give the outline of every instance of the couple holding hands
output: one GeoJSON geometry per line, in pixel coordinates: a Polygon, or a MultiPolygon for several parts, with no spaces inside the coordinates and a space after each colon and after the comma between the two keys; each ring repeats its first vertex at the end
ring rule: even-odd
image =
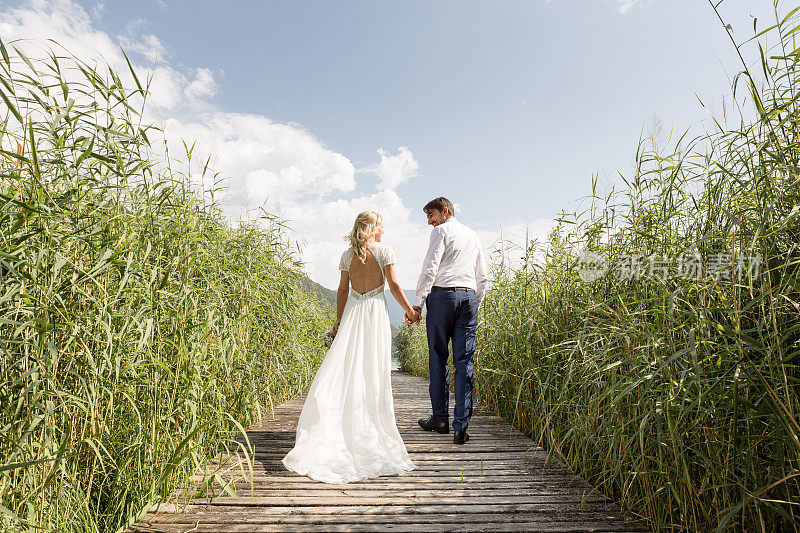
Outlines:
{"type": "Polygon", "coordinates": [[[340,257],[341,280],[337,296],[337,321],[332,331],[335,337],[313,381],[298,421],[295,446],[282,460],[287,469],[323,482],[342,483],[384,475],[405,473],[415,468],[396,426],[391,388],[391,329],[384,292],[386,285],[404,310],[406,325],[420,322],[423,303],[427,307],[426,328],[429,352],[431,415],[418,421],[423,430],[449,434],[449,344],[452,339],[455,402],[452,426],[455,444],[464,444],[470,439],[467,430],[472,412],[473,367],[478,311],[488,280],[486,261],[480,241],[475,233],[456,219],[453,205],[447,198],[439,197],[427,203],[423,209],[432,228],[428,248],[418,282],[413,307],[407,300],[396,278],[394,251],[382,242],[383,226],[381,216],[370,210],[358,215],[349,236],[350,246],[340,257]]]}

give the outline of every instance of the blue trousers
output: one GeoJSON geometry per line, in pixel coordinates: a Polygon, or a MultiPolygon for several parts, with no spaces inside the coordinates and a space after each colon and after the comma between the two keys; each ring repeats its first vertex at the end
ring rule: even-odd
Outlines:
{"type": "Polygon", "coordinates": [[[475,333],[477,328],[478,310],[475,292],[459,290],[431,291],[426,300],[427,313],[426,318],[426,328],[429,351],[429,360],[430,382],[429,389],[434,419],[443,422],[449,422],[449,369],[448,364],[449,352],[448,345],[452,338],[453,353],[455,406],[452,426],[453,430],[463,430],[467,428],[472,413],[473,397],[473,374],[475,343],[475,333]]]}

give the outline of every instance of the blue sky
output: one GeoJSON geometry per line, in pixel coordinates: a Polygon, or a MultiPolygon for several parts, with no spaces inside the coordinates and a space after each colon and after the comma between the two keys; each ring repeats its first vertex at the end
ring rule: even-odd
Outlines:
{"type": "MultiPolygon", "coordinates": [[[[336,286],[338,258],[355,212],[368,207],[386,216],[386,241],[398,252],[400,279],[405,288],[414,288],[429,233],[420,207],[435,196],[446,195],[459,206],[458,218],[479,232],[487,248],[503,230],[518,237],[526,224],[542,239],[555,216],[590,191],[591,175],[618,182],[617,170],[629,175],[637,140],[657,116],[665,128],[681,131],[708,118],[697,97],[718,115],[739,65],[734,50],[709,4],[699,0],[673,0],[381,1],[212,2],[162,0],[83,2],[0,2],[0,31],[3,37],[59,37],[84,54],[98,52],[114,57],[113,45],[125,45],[142,68],[152,68],[155,56],[161,68],[153,115],[182,136],[197,137],[208,153],[218,153],[217,169],[232,178],[230,206],[270,201],[292,221],[313,278],[332,288],[336,286]]],[[[727,0],[720,8],[739,40],[752,36],[752,14],[768,19],[771,1],[727,0]]]]}
{"type": "MultiPolygon", "coordinates": [[[[409,146],[420,165],[421,179],[402,186],[402,195],[411,205],[424,204],[435,190],[458,197],[473,224],[496,224],[522,213],[532,217],[548,217],[585,192],[593,171],[612,175],[617,168],[626,169],[640,131],[655,116],[682,129],[704,116],[694,94],[715,103],[730,90],[725,68],[735,71],[733,49],[706,1],[655,1],[620,14],[615,3],[600,0],[522,1],[425,1],[379,2],[371,1],[235,2],[220,10],[217,3],[199,2],[130,3],[125,8],[106,2],[102,20],[112,32],[121,32],[132,19],[144,18],[148,30],[156,34],[176,61],[220,71],[218,104],[231,111],[261,113],[276,120],[301,123],[331,148],[349,157],[357,167],[374,163],[376,147],[409,146]],[[491,207],[478,213],[477,204],[491,207]]],[[[747,1],[725,3],[738,21],[746,18],[747,1]]]]}

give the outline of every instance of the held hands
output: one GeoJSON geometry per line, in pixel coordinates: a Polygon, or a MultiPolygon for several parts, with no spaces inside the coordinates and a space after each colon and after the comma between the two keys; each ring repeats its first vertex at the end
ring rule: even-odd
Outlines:
{"type": "Polygon", "coordinates": [[[407,325],[410,326],[415,323],[420,322],[421,318],[421,307],[414,306],[411,310],[411,315],[407,311],[405,314],[405,320],[407,325]]]}

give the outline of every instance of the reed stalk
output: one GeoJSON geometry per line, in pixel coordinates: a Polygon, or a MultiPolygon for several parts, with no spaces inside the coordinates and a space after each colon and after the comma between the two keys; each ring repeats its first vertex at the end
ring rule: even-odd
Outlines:
{"type": "Polygon", "coordinates": [[[155,502],[166,500],[176,488],[202,493],[189,476],[211,464],[222,448],[277,403],[305,391],[325,351],[320,335],[333,320],[332,310],[309,296],[302,284],[303,272],[279,221],[265,212],[261,221],[230,224],[218,205],[193,185],[211,176],[207,160],[201,173],[192,173],[191,145],[182,159],[167,155],[157,144],[162,132],[141,120],[148,87],[131,67],[129,90],[122,82],[123,76],[102,63],[96,68],[68,55],[29,59],[11,43],[0,43],[0,132],[0,428],[0,529],[112,532],[125,527],[155,502]]]}

